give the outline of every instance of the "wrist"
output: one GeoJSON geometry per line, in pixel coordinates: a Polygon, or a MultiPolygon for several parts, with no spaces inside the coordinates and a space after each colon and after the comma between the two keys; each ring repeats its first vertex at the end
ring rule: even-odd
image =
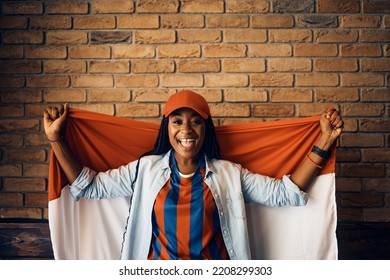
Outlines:
{"type": "Polygon", "coordinates": [[[321,149],[326,151],[330,150],[330,149],[333,145],[334,144],[336,139],[332,138],[331,136],[325,135],[323,133],[315,145],[316,146],[321,149]]]}

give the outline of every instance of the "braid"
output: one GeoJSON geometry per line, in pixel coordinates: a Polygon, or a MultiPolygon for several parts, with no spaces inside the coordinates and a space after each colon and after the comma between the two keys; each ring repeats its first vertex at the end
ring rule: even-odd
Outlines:
{"type": "Polygon", "coordinates": [[[209,118],[205,120],[205,125],[206,129],[205,140],[203,145],[203,149],[206,155],[209,159],[221,159],[220,153],[220,149],[219,144],[217,140],[214,124],[212,120],[211,115],[209,118]]]}

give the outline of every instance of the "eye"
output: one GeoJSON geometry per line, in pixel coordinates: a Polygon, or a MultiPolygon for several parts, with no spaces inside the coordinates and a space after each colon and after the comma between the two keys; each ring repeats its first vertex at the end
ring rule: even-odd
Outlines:
{"type": "Polygon", "coordinates": [[[198,125],[202,124],[202,120],[198,118],[196,118],[192,120],[192,124],[194,125],[198,125]]]}
{"type": "Polygon", "coordinates": [[[181,125],[182,124],[182,120],[178,118],[174,118],[170,121],[174,124],[177,125],[181,125]]]}

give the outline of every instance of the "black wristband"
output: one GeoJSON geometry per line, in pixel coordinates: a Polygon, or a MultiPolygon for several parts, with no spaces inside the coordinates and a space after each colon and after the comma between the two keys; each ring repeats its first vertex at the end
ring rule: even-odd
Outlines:
{"type": "Polygon", "coordinates": [[[313,146],[312,150],[310,151],[325,159],[329,159],[331,154],[329,151],[326,151],[321,149],[316,146],[313,146]]]}

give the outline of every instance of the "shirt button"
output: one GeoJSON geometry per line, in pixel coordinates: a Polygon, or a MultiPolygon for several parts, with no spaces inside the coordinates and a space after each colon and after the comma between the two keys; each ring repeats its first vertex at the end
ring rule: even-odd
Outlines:
{"type": "Polygon", "coordinates": [[[222,212],[220,212],[220,215],[223,216],[225,214],[222,212]]]}
{"type": "Polygon", "coordinates": [[[217,198],[218,196],[218,194],[215,194],[214,197],[217,198]]]}
{"type": "Polygon", "coordinates": [[[225,230],[224,229],[223,234],[227,234],[227,231],[225,230]]]}

